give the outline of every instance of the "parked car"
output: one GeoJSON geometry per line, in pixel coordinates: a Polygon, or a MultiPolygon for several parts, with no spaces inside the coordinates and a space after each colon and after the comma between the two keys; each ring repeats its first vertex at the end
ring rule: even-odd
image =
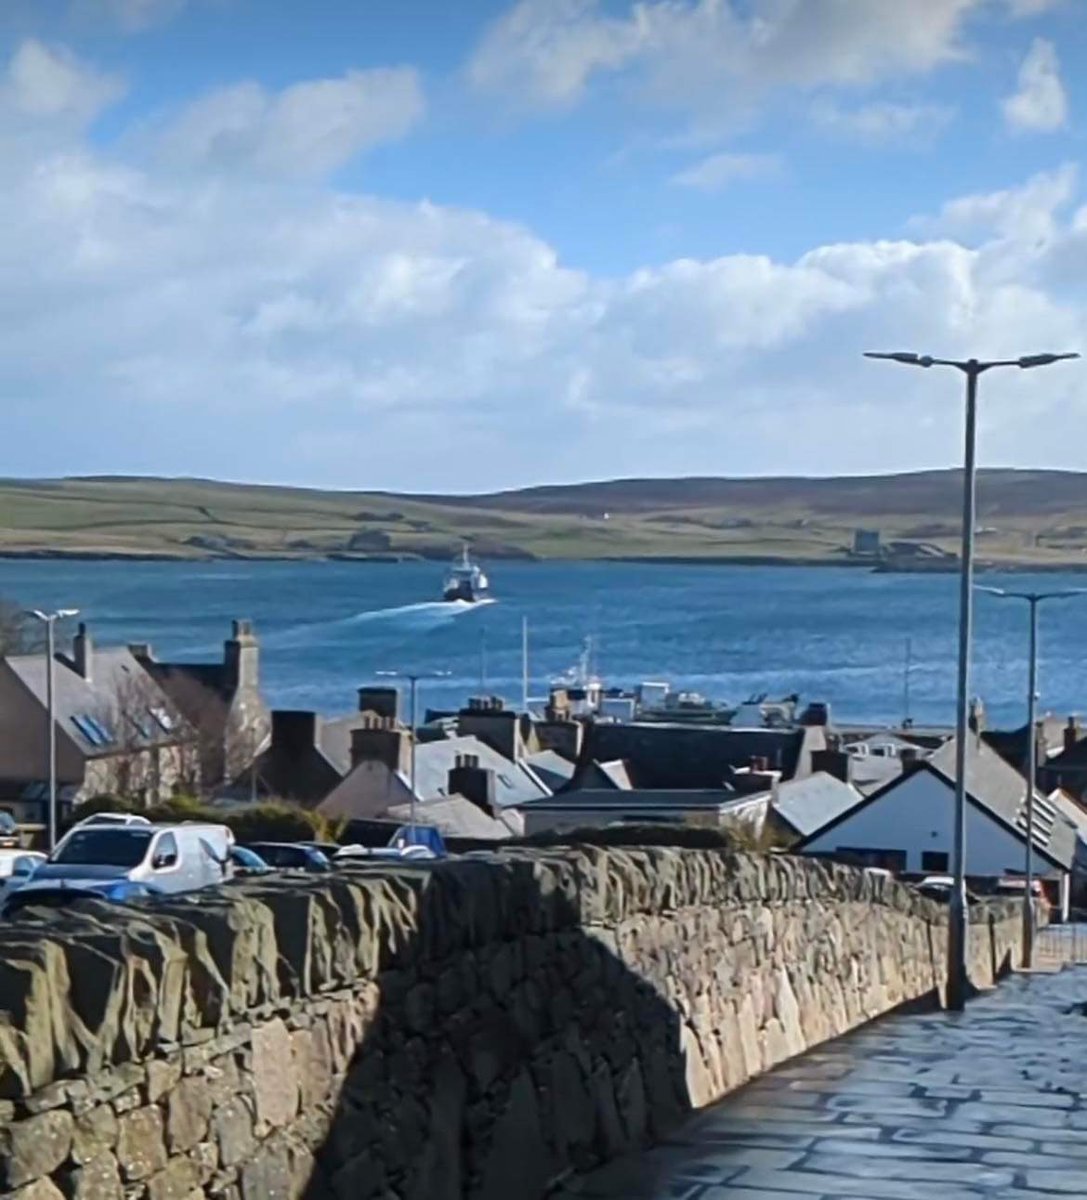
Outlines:
{"type": "Polygon", "coordinates": [[[151,820],[139,814],[102,812],[87,817],[73,825],[72,829],[90,826],[110,825],[115,826],[151,826],[151,820]]]}
{"type": "MultiPolygon", "coordinates": [[[[994,895],[1007,898],[1016,898],[1021,901],[1025,892],[1026,882],[1024,877],[1004,877],[999,881],[994,889],[994,895]]],[[[1035,877],[1032,881],[1031,894],[1036,905],[1046,911],[1050,909],[1051,905],[1043,883],[1035,877]]]]}
{"type": "MultiPolygon", "coordinates": [[[[953,877],[949,875],[934,875],[926,877],[919,883],[914,885],[919,892],[928,898],[941,902],[950,902],[950,897],[955,885],[953,877]]],[[[968,889],[966,889],[967,902],[971,904],[979,903],[979,897],[968,889]]]]}
{"type": "Polygon", "coordinates": [[[10,895],[28,882],[39,865],[46,860],[46,855],[32,851],[6,851],[0,851],[0,905],[10,895]]]}
{"type": "Polygon", "coordinates": [[[70,885],[61,882],[53,885],[37,887],[22,887],[0,902],[0,916],[7,919],[22,911],[32,908],[62,908],[81,900],[94,899],[123,903],[163,894],[162,890],[151,884],[123,879],[96,882],[86,881],[70,885]]]}
{"type": "Polygon", "coordinates": [[[271,873],[273,869],[258,853],[245,846],[235,845],[230,852],[230,859],[233,869],[234,878],[240,878],[264,875],[271,873]]]}
{"type": "Polygon", "coordinates": [[[5,810],[0,810],[0,849],[18,849],[21,844],[18,827],[12,815],[5,810]]]}
{"type": "Polygon", "coordinates": [[[350,844],[339,849],[333,862],[337,864],[368,859],[392,861],[433,860],[438,857],[429,846],[419,845],[370,847],[359,844],[350,844]]]}
{"type": "Polygon", "coordinates": [[[161,892],[175,893],[191,891],[221,882],[231,874],[229,854],[234,839],[228,827],[198,823],[167,825],[82,825],[69,832],[22,890],[43,890],[60,885],[97,887],[108,881],[122,880],[151,884],[161,892]]]}
{"type": "Polygon", "coordinates": [[[300,843],[255,842],[247,844],[246,848],[257,853],[273,869],[285,869],[319,873],[325,873],[332,869],[330,861],[325,854],[309,845],[300,843]]]}

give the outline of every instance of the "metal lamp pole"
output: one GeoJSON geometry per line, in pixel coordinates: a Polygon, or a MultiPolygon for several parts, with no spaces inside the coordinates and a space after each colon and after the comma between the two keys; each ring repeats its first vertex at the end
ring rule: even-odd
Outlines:
{"type": "Polygon", "coordinates": [[[50,852],[55,848],[57,829],[56,742],[55,713],[55,625],[57,621],[78,615],[78,609],[63,609],[49,613],[39,610],[29,610],[28,614],[45,624],[47,639],[46,690],[48,772],[48,844],[50,852]]]}
{"type": "Polygon", "coordinates": [[[966,403],[959,630],[956,741],[956,777],[953,834],[953,866],[954,886],[950,900],[946,1002],[948,1010],[961,1012],[965,1005],[967,981],[966,973],[967,908],[965,874],[966,802],[967,790],[966,769],[972,617],[973,568],[976,515],[976,436],[978,379],[985,372],[1000,367],[1027,369],[1044,366],[1066,359],[1077,358],[1079,354],[1044,354],[1025,356],[1012,360],[948,360],[907,352],[867,353],[866,357],[886,360],[924,368],[942,366],[954,368],[966,376],[966,403]]]}
{"type": "Polygon", "coordinates": [[[416,826],[416,755],[417,731],[417,704],[418,684],[420,680],[444,678],[451,674],[447,671],[414,672],[400,671],[377,671],[378,677],[405,679],[410,683],[410,714],[411,734],[409,768],[410,806],[410,833],[413,845],[416,826]]]}
{"type": "Polygon", "coordinates": [[[1027,726],[1028,738],[1026,773],[1026,839],[1024,875],[1025,883],[1022,914],[1023,924],[1023,966],[1032,968],[1035,926],[1035,915],[1033,899],[1033,847],[1035,782],[1037,773],[1036,705],[1038,697],[1037,677],[1038,663],[1038,606],[1047,600],[1072,598],[1087,593],[1087,589],[1070,589],[1048,592],[1023,592],[997,588],[986,587],[977,589],[1000,598],[1023,601],[1028,604],[1030,617],[1027,726]]]}

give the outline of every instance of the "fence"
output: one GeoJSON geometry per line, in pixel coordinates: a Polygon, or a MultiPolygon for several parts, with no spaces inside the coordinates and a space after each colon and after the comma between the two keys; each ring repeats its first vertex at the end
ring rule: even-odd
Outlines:
{"type": "Polygon", "coordinates": [[[1049,925],[1037,931],[1035,941],[1035,966],[1040,969],[1055,969],[1065,965],[1087,964],[1087,909],[1072,909],[1068,922],[1049,925]]]}

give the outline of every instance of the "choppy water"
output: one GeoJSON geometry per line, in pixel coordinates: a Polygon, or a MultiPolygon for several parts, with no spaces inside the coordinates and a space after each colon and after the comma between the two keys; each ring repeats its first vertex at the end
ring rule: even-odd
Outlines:
{"type": "MultiPolygon", "coordinates": [[[[232,617],[252,617],[262,640],[264,684],[272,705],[338,712],[352,707],[355,688],[385,669],[448,670],[449,678],[425,684],[424,703],[453,704],[481,687],[519,700],[521,620],[529,618],[533,694],[574,663],[584,636],[595,637],[598,668],[608,681],[624,685],[661,678],[724,700],[739,701],[756,692],[829,700],[838,715],[870,720],[895,720],[903,715],[906,639],[912,641],[911,713],[919,721],[950,721],[953,713],[958,582],[954,576],[881,575],[835,568],[758,568],[589,563],[489,564],[496,601],[481,606],[436,603],[443,574],[442,564],[0,562],[0,594],[31,606],[78,606],[100,642],[151,641],[160,657],[217,657],[232,617]]],[[[1027,629],[1025,607],[982,595],[978,597],[974,684],[995,722],[1021,722],[1025,712],[1027,629]]],[[[1042,613],[1041,707],[1069,713],[1084,705],[1087,597],[1053,603],[1042,613]]],[[[1016,575],[1012,586],[1076,587],[1084,578],[1016,575]]]]}

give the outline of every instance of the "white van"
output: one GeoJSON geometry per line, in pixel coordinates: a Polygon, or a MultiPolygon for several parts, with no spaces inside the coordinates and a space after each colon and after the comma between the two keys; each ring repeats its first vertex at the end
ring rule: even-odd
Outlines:
{"type": "Polygon", "coordinates": [[[114,879],[142,883],[166,893],[186,892],[217,884],[231,877],[230,852],[235,839],[227,826],[197,823],[120,825],[111,823],[76,826],[59,843],[46,862],[39,866],[24,889],[94,886],[114,879]]]}

